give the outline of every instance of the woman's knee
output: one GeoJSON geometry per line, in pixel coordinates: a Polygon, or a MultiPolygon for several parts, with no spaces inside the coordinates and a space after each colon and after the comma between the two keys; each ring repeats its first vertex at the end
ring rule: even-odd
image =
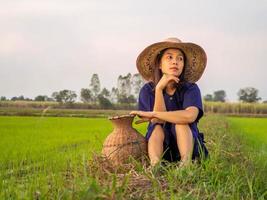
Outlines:
{"type": "Polygon", "coordinates": [[[164,140],[165,135],[164,137],[164,131],[162,126],[161,125],[157,125],[153,128],[155,129],[153,130],[149,140],[151,139],[154,140],[159,140],[163,142],[164,140]]]}
{"type": "Polygon", "coordinates": [[[190,137],[190,141],[192,139],[193,141],[193,134],[189,125],[187,124],[176,124],[175,127],[176,137],[178,141],[178,137],[180,140],[182,136],[183,139],[187,138],[189,139],[190,137]]]}
{"type": "Polygon", "coordinates": [[[191,130],[188,124],[175,124],[175,128],[176,132],[186,132],[184,131],[189,132],[190,131],[191,133],[191,130]]]}

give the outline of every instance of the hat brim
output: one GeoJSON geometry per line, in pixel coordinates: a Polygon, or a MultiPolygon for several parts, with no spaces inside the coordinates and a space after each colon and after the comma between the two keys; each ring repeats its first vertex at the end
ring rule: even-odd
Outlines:
{"type": "Polygon", "coordinates": [[[137,68],[139,72],[145,80],[150,81],[151,81],[154,73],[155,66],[155,62],[156,58],[162,50],[170,48],[176,48],[182,50],[185,55],[186,59],[185,65],[184,68],[184,77],[185,81],[192,83],[194,83],[198,81],[201,77],[205,69],[207,61],[207,57],[205,52],[202,47],[196,44],[192,43],[186,43],[164,42],[159,42],[151,45],[146,48],[142,51],[138,57],[136,62],[137,68]]]}

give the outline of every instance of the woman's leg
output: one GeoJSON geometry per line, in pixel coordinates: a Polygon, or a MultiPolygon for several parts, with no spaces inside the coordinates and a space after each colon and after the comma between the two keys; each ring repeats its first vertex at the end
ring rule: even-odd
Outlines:
{"type": "Polygon", "coordinates": [[[180,153],[181,161],[182,163],[187,164],[191,162],[193,149],[194,144],[193,135],[189,125],[181,124],[176,124],[175,127],[177,141],[177,145],[180,153]]]}
{"type": "Polygon", "coordinates": [[[148,152],[150,160],[151,165],[154,166],[159,162],[163,153],[163,149],[164,135],[164,131],[161,125],[156,125],[148,141],[148,152]]]}

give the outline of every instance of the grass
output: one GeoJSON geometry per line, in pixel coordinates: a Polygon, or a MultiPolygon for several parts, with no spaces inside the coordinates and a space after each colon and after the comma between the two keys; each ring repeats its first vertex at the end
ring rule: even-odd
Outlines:
{"type": "Polygon", "coordinates": [[[255,155],[253,160],[263,167],[267,167],[266,165],[267,161],[266,162],[267,154],[267,118],[244,118],[230,117],[228,118],[229,124],[232,128],[232,132],[240,138],[242,138],[243,143],[244,147],[244,151],[246,151],[248,157],[251,157],[251,155],[255,155]]]}
{"type": "Polygon", "coordinates": [[[244,137],[252,143],[256,145],[267,145],[267,118],[245,118],[229,117],[228,119],[230,123],[230,126],[242,137],[244,137]]]}
{"type": "Polygon", "coordinates": [[[112,125],[108,123],[106,119],[102,118],[92,119],[94,118],[61,118],[51,117],[47,118],[43,117],[39,118],[29,117],[0,117],[0,135],[1,139],[0,144],[0,150],[2,155],[0,159],[1,160],[6,157],[9,160],[16,160],[18,157],[37,156],[42,152],[64,151],[64,149],[71,148],[78,146],[86,146],[93,150],[99,151],[103,140],[107,133],[111,132],[112,128],[112,125]],[[101,128],[102,124],[106,124],[107,125],[101,128]]]}
{"type": "MultiPolygon", "coordinates": [[[[176,163],[165,166],[159,166],[152,170],[145,167],[140,163],[135,161],[121,169],[114,171],[98,157],[91,156],[100,151],[103,140],[112,130],[111,122],[103,118],[92,118],[16,117],[0,117],[0,173],[0,199],[263,199],[267,198],[267,166],[266,159],[259,162],[257,145],[253,151],[247,147],[248,144],[239,133],[243,131],[239,126],[245,122],[233,123],[236,118],[229,118],[211,115],[201,119],[200,130],[205,133],[205,137],[211,158],[200,165],[193,165],[187,168],[178,168],[176,163]]],[[[140,132],[145,133],[145,124],[135,126],[140,132]]],[[[248,125],[250,121],[246,121],[246,126],[256,126],[262,123],[255,120],[255,124],[248,125]]],[[[253,135],[259,134],[256,130],[253,135]]]]}
{"type": "Polygon", "coordinates": [[[204,101],[203,103],[205,112],[218,113],[236,115],[256,115],[265,116],[266,118],[267,110],[267,104],[265,103],[244,103],[238,102],[240,103],[221,102],[206,102],[204,101]]]}

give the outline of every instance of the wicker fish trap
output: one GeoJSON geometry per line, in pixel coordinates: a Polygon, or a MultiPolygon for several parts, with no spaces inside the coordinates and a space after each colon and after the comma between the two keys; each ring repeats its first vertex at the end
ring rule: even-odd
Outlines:
{"type": "Polygon", "coordinates": [[[139,159],[147,155],[147,143],[145,139],[137,130],[132,127],[132,123],[135,115],[122,115],[120,116],[109,117],[109,119],[112,123],[114,128],[112,132],[106,138],[103,145],[102,154],[109,159],[114,166],[117,166],[126,162],[131,156],[135,159],[139,159]]]}

